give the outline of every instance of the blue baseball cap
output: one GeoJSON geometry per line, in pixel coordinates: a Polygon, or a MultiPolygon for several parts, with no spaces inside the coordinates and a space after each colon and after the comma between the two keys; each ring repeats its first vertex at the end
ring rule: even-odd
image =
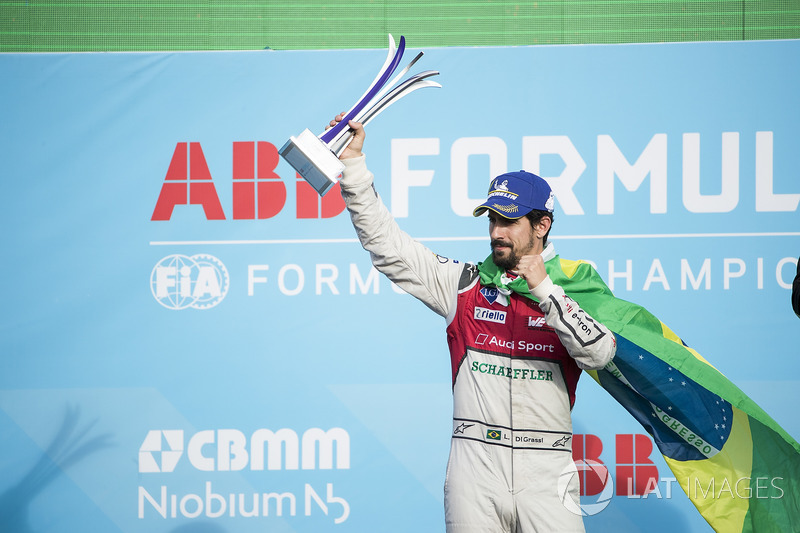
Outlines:
{"type": "Polygon", "coordinates": [[[554,197],[551,187],[544,179],[534,174],[522,170],[517,172],[505,173],[493,179],[490,185],[487,200],[476,208],[472,214],[477,217],[484,214],[487,210],[491,210],[506,218],[513,219],[521,218],[533,210],[540,210],[552,213],[554,206],[554,197]]]}

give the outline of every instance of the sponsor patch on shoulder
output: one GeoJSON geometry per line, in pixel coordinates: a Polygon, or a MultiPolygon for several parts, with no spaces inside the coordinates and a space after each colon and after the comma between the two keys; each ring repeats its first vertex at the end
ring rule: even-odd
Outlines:
{"type": "Polygon", "coordinates": [[[455,264],[459,263],[460,262],[456,260],[452,260],[446,257],[442,256],[438,254],[435,254],[439,263],[444,264],[451,262],[455,264]]]}

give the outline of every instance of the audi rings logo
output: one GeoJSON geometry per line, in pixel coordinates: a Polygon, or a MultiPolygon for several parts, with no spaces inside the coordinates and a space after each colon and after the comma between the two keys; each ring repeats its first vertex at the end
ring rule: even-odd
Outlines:
{"type": "Polygon", "coordinates": [[[563,505],[574,514],[582,516],[590,516],[598,514],[608,506],[613,495],[613,481],[609,472],[605,465],[596,461],[577,460],[562,471],[558,479],[557,489],[563,505]],[[580,476],[595,475],[603,484],[603,489],[597,496],[596,501],[583,503],[580,500],[580,476]]]}
{"type": "Polygon", "coordinates": [[[169,309],[179,310],[188,308],[201,309],[207,309],[215,306],[220,303],[227,293],[229,288],[229,274],[223,263],[215,257],[207,254],[198,254],[191,256],[174,254],[161,259],[153,268],[150,279],[151,291],[156,300],[163,306],[169,309]]]}

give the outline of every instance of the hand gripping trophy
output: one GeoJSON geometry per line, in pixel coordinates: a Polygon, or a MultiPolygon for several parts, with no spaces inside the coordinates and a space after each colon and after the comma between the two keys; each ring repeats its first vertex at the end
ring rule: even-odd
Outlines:
{"type": "Polygon", "coordinates": [[[347,122],[354,120],[365,125],[393,103],[409,93],[424,87],[441,87],[441,85],[427,78],[438,75],[438,71],[423,71],[400,82],[402,78],[423,55],[420,51],[411,62],[388,83],[387,82],[399,65],[405,50],[405,40],[402,35],[398,46],[389,34],[389,48],[386,60],[380,71],[370,86],[357,102],[345,115],[344,119],[334,127],[316,137],[308,128],[297,136],[292,136],[279,151],[282,157],[322,196],[335,184],[344,168],[338,157],[349,141],[351,130],[347,122]]]}

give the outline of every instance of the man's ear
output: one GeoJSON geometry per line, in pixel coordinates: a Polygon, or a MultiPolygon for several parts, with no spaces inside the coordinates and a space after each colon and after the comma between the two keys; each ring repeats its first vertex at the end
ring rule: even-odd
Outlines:
{"type": "Polygon", "coordinates": [[[552,221],[548,216],[543,216],[536,225],[535,230],[536,234],[539,238],[543,238],[547,233],[551,227],[552,221]]]}

